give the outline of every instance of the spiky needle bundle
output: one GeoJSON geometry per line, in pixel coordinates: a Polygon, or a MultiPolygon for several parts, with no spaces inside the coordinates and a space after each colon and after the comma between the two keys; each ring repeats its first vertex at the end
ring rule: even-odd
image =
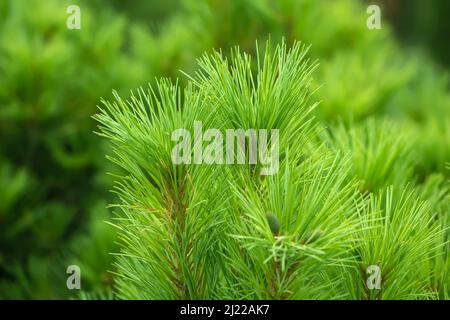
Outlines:
{"type": "MultiPolygon", "coordinates": [[[[395,171],[404,167],[389,156],[389,163],[382,163],[388,153],[388,136],[371,122],[360,131],[335,130],[336,134],[323,139],[323,125],[314,119],[311,75],[318,64],[308,60],[308,48],[298,43],[288,50],[284,43],[273,48],[269,40],[264,51],[257,48],[256,60],[236,48],[228,59],[219,52],[199,59],[200,70],[190,77],[189,84],[183,89],[167,80],[160,80],[155,89],[140,89],[126,101],[117,95],[114,102],[104,101],[100,113],[94,117],[100,124],[100,134],[111,140],[113,148],[112,160],[123,169],[124,174],[117,177],[116,191],[120,200],[115,224],[119,231],[122,248],[116,259],[117,297],[145,299],[310,299],[424,298],[448,297],[448,244],[445,235],[447,225],[431,204],[420,200],[417,192],[405,181],[395,171]],[[226,129],[279,129],[279,170],[275,175],[261,176],[259,165],[174,164],[171,157],[173,146],[171,133],[180,128],[193,131],[196,121],[202,121],[203,127],[217,128],[224,133],[226,129]],[[383,274],[381,290],[368,291],[366,270],[369,265],[377,265],[383,274]]],[[[398,136],[390,151],[403,155],[404,140],[398,136]]]]}

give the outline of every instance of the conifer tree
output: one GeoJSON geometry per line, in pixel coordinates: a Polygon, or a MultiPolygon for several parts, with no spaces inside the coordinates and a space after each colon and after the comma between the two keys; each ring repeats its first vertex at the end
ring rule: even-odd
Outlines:
{"type": "MultiPolygon", "coordinates": [[[[219,53],[204,56],[199,62],[199,71],[190,77],[187,86],[183,89],[167,80],[159,80],[156,90],[139,89],[126,101],[116,94],[114,102],[104,101],[100,113],[94,117],[100,124],[100,134],[112,141],[113,151],[111,158],[126,174],[117,178],[116,190],[120,200],[115,224],[121,239],[121,250],[116,259],[117,277],[116,293],[118,298],[175,299],[399,299],[448,297],[447,279],[448,255],[447,225],[435,210],[445,199],[426,200],[426,196],[407,184],[407,175],[402,179],[395,178],[395,160],[381,167],[386,154],[384,131],[377,132],[372,121],[361,133],[349,133],[355,144],[330,148],[329,140],[322,141],[323,124],[315,120],[313,111],[317,106],[311,97],[315,90],[311,75],[316,65],[309,60],[306,47],[296,42],[289,50],[284,43],[274,47],[269,40],[263,50],[257,44],[256,59],[236,48],[228,59],[219,53]],[[262,164],[236,164],[174,163],[172,133],[181,128],[193,132],[196,121],[202,121],[204,128],[217,128],[224,134],[227,129],[279,129],[279,169],[274,175],[262,175],[262,164]],[[368,288],[369,271],[379,267],[381,288],[368,288]]],[[[399,154],[406,151],[402,137],[391,147],[399,154]]],[[[337,141],[345,141],[344,131],[337,141]]],[[[207,144],[196,139],[202,148],[207,144]]]]}

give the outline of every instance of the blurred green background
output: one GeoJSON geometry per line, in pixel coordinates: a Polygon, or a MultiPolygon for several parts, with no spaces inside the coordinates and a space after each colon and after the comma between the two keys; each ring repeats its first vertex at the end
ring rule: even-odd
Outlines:
{"type": "MultiPolygon", "coordinates": [[[[363,128],[371,118],[388,118],[392,125],[388,134],[394,135],[399,130],[410,132],[416,157],[412,177],[417,185],[427,185],[431,180],[438,184],[450,176],[445,164],[450,162],[450,94],[447,76],[450,63],[450,18],[450,2],[446,0],[385,0],[381,1],[345,0],[173,0],[147,1],[93,0],[89,1],[43,0],[0,0],[0,299],[78,298],[78,292],[66,288],[66,267],[73,264],[81,266],[83,291],[107,295],[113,281],[112,252],[116,251],[114,229],[104,222],[111,218],[107,204],[113,202],[112,179],[105,173],[116,171],[105,159],[105,143],[94,134],[95,124],[91,118],[101,97],[109,98],[113,88],[123,95],[161,76],[187,80],[180,71],[193,72],[196,68],[196,58],[214,48],[226,50],[235,44],[252,53],[256,40],[272,39],[300,40],[312,45],[310,56],[321,64],[314,78],[322,86],[316,97],[322,101],[316,115],[331,126],[348,124],[356,128],[363,128]],[[373,2],[382,7],[382,30],[368,30],[366,8],[373,2]],[[81,10],[81,30],[69,30],[66,26],[67,6],[77,4],[81,10]]],[[[395,179],[396,171],[386,180],[395,179]]]]}

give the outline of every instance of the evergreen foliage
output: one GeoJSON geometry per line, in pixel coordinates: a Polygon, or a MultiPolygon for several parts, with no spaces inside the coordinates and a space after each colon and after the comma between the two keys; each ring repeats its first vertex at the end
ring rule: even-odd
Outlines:
{"type": "Polygon", "coordinates": [[[96,118],[100,123],[101,134],[114,142],[112,160],[127,173],[118,179],[117,191],[121,202],[116,225],[119,231],[122,247],[117,259],[117,294],[118,298],[149,299],[401,299],[447,297],[448,218],[442,219],[441,205],[447,202],[447,190],[426,202],[427,191],[420,195],[406,183],[411,183],[410,140],[407,134],[393,137],[389,124],[370,120],[360,128],[352,127],[349,132],[342,126],[335,131],[333,149],[319,138],[322,124],[314,119],[313,111],[316,105],[310,97],[315,91],[311,77],[315,65],[307,57],[307,49],[296,42],[289,51],[284,43],[273,48],[269,40],[262,52],[257,46],[256,59],[236,49],[227,60],[219,52],[199,59],[200,70],[191,77],[185,91],[165,80],[159,82],[156,90],[140,90],[127,101],[117,95],[114,102],[106,102],[96,118]],[[171,158],[172,147],[171,133],[179,128],[194,129],[194,121],[203,121],[206,128],[276,128],[280,130],[280,171],[272,176],[261,176],[257,165],[175,165],[171,158]],[[366,270],[373,264],[382,270],[382,290],[368,291],[366,270]]]}
{"type": "Polygon", "coordinates": [[[107,252],[114,249],[114,238],[106,225],[89,226],[109,218],[104,204],[109,202],[107,190],[111,182],[100,173],[108,167],[99,153],[103,148],[99,138],[92,137],[93,121],[89,121],[100,93],[108,94],[111,87],[125,88],[129,85],[138,85],[125,56],[120,51],[124,21],[114,16],[111,23],[106,13],[96,21],[90,11],[83,11],[83,27],[88,31],[79,33],[66,29],[66,3],[52,1],[2,1],[0,25],[0,200],[0,298],[43,298],[64,297],[70,294],[65,285],[66,269],[75,259],[71,246],[77,252],[83,252],[85,266],[96,269],[95,276],[86,277],[85,288],[93,289],[103,273],[106,280],[111,278],[106,272],[111,262],[107,252]],[[96,261],[97,255],[87,255],[99,242],[104,244],[96,249],[102,252],[103,261],[96,261]],[[102,232],[91,234],[90,245],[83,245],[86,231],[91,228],[102,232]]]}
{"type": "Polygon", "coordinates": [[[357,0],[239,0],[217,1],[177,0],[139,3],[123,14],[120,1],[113,1],[117,11],[105,10],[105,0],[81,1],[83,29],[76,31],[66,29],[66,0],[9,0],[0,2],[0,298],[50,298],[75,296],[65,288],[66,266],[76,264],[82,268],[82,298],[124,298],[173,299],[177,298],[374,299],[450,299],[450,94],[447,74],[424,54],[401,48],[394,39],[387,21],[383,20],[383,30],[367,31],[365,7],[357,0]],[[260,176],[260,165],[173,165],[170,134],[180,127],[193,131],[194,121],[202,121],[204,128],[280,129],[280,167],[276,176],[260,176]],[[367,291],[368,265],[379,265],[384,275],[381,291],[367,291]],[[112,148],[91,133],[96,128],[91,118],[100,97],[106,97],[96,120],[101,123],[100,133],[112,142],[112,148]],[[110,219],[105,203],[117,203],[113,227],[103,222],[110,219]],[[125,91],[150,83],[126,99],[125,91]],[[116,179],[116,199],[106,193],[116,179]],[[104,153],[110,154],[113,165],[104,160],[104,153]],[[117,234],[120,244],[120,253],[114,241],[117,234]]]}

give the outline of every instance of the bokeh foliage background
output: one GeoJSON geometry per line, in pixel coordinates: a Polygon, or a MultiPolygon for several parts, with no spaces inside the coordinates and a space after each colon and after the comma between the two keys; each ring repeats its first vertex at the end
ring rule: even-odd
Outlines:
{"type": "Polygon", "coordinates": [[[116,252],[114,231],[105,221],[111,216],[105,205],[112,202],[111,178],[104,173],[117,171],[104,158],[105,143],[93,134],[95,123],[91,118],[101,97],[110,98],[112,89],[124,94],[161,76],[187,81],[179,69],[189,72],[196,71],[196,59],[203,53],[238,45],[249,53],[255,49],[255,39],[261,43],[270,36],[275,41],[285,38],[288,43],[299,40],[312,45],[309,55],[321,62],[314,79],[321,87],[316,94],[321,103],[316,115],[333,129],[325,138],[335,147],[353,151],[354,173],[364,182],[361,189],[373,191],[390,184],[401,184],[409,180],[439,210],[450,226],[448,179],[450,175],[446,166],[450,161],[450,95],[447,69],[450,62],[448,0],[382,1],[382,30],[367,30],[367,1],[346,0],[219,0],[122,1],[1,0],[0,5],[0,298],[73,298],[78,294],[66,288],[66,266],[78,264],[82,271],[82,290],[106,294],[113,281],[111,252],[116,252]],[[75,3],[81,7],[81,30],[68,30],[66,7],[75,3]],[[399,146],[400,154],[389,154],[393,146],[399,146]],[[386,164],[380,168],[369,165],[381,162],[386,164]]]}

